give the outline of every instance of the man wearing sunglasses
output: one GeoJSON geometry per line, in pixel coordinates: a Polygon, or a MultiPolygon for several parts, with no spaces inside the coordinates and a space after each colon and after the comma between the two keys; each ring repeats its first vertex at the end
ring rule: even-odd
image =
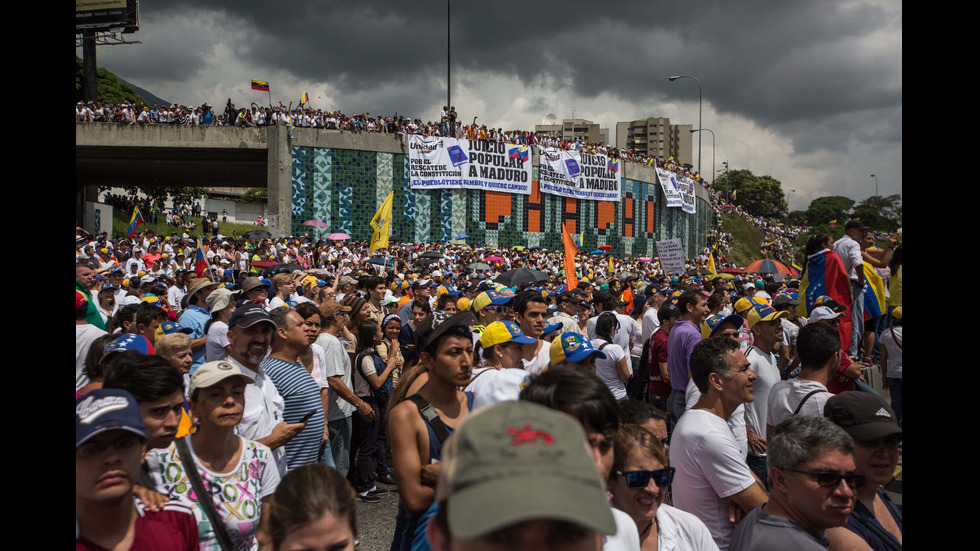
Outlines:
{"type": "Polygon", "coordinates": [[[734,534],[730,549],[759,551],[789,549],[822,551],[830,545],[825,534],[828,529],[844,525],[855,506],[857,489],[864,485],[865,478],[857,473],[854,458],[854,444],[849,434],[824,416],[800,415],[783,422],[774,429],[768,448],[769,471],[771,482],[771,491],[768,502],[752,510],[739,524],[734,534]]]}

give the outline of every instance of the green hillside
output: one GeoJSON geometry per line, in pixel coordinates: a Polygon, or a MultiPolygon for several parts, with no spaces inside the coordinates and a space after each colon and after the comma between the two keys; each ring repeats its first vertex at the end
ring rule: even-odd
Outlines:
{"type": "Polygon", "coordinates": [[[726,257],[737,266],[744,267],[753,261],[763,257],[759,246],[764,238],[763,232],[738,216],[733,214],[723,214],[722,219],[722,231],[731,233],[734,239],[731,250],[726,253],[726,257]]]}

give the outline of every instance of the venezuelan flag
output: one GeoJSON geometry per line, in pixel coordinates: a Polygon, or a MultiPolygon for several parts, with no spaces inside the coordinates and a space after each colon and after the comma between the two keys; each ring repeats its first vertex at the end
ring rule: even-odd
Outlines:
{"type": "Polygon", "coordinates": [[[141,223],[145,223],[143,218],[137,206],[135,206],[128,228],[127,233],[127,237],[131,238],[135,235],[137,226],[141,223]]]}
{"type": "Polygon", "coordinates": [[[251,81],[251,89],[256,90],[269,92],[270,88],[269,83],[265,81],[261,81],[253,79],[251,81]]]}
{"type": "Polygon", "coordinates": [[[608,159],[607,164],[607,169],[610,170],[615,173],[618,172],[619,168],[619,161],[617,160],[612,159],[608,159]]]}
{"type": "Polygon", "coordinates": [[[309,97],[309,96],[306,89],[304,89],[304,91],[301,97],[300,102],[301,105],[305,105],[310,102],[309,97]]]}
{"type": "Polygon", "coordinates": [[[196,273],[198,277],[202,277],[208,266],[204,251],[200,245],[196,252],[196,256],[194,268],[196,273]]]}
{"type": "Polygon", "coordinates": [[[509,158],[520,158],[520,148],[516,145],[511,145],[508,150],[508,154],[509,158]]]}
{"type": "Polygon", "coordinates": [[[865,285],[863,290],[864,300],[864,319],[867,320],[879,316],[886,311],[885,306],[885,301],[884,284],[882,279],[871,265],[866,262],[863,264],[865,277],[865,285]]]}
{"type": "Polygon", "coordinates": [[[800,292],[804,298],[798,308],[798,315],[805,317],[813,306],[817,297],[826,295],[847,308],[847,312],[839,318],[841,322],[839,328],[843,348],[847,349],[850,345],[852,324],[850,314],[850,309],[852,301],[850,283],[839,255],[828,248],[808,257],[806,266],[800,286],[800,292]]]}
{"type": "Polygon", "coordinates": [[[525,162],[529,160],[529,147],[524,145],[519,146],[519,157],[522,162],[525,162]]]}

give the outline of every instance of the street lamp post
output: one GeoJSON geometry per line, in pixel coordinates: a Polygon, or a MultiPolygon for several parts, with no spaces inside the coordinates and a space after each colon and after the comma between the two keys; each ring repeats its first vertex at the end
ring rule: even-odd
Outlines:
{"type": "Polygon", "coordinates": [[[876,191],[875,192],[875,196],[877,196],[879,195],[878,190],[878,180],[876,175],[875,174],[871,174],[870,177],[874,178],[875,182],[875,187],[876,191]]]}
{"type": "MultiPolygon", "coordinates": [[[[693,129],[689,132],[694,133],[699,133],[699,139],[700,137],[700,131],[707,131],[711,133],[712,139],[712,185],[714,180],[715,166],[715,134],[712,130],[707,128],[702,128],[704,129],[694,130],[693,129]]],[[[700,165],[699,167],[699,174],[700,172],[700,165]]],[[[703,173],[702,176],[703,179],[703,173]]]]}
{"type": "MultiPolygon", "coordinates": [[[[700,81],[696,77],[688,75],[681,75],[677,76],[672,76],[668,77],[670,82],[684,78],[689,78],[695,80],[699,87],[699,131],[702,129],[702,87],[700,81]]],[[[698,166],[698,172],[701,173],[701,134],[699,133],[699,143],[698,166]]]]}

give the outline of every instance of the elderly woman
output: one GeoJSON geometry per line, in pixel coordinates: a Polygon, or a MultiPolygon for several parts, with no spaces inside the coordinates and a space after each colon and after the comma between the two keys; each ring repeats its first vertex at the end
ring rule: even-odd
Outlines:
{"type": "Polygon", "coordinates": [[[226,538],[233,549],[257,549],[256,531],[267,503],[281,480],[271,449],[260,443],[244,439],[235,433],[235,428],[242,418],[245,400],[244,395],[245,385],[255,382],[252,376],[243,372],[236,364],[221,361],[205,363],[196,370],[189,387],[191,411],[199,421],[199,428],[193,435],[175,440],[168,448],[152,450],[145,458],[157,491],[189,504],[198,524],[202,550],[226,548],[218,542],[226,538]],[[208,520],[213,514],[220,521],[216,524],[208,520]]]}
{"type": "Polygon", "coordinates": [[[669,466],[662,444],[653,434],[639,425],[625,424],[620,427],[614,442],[614,458],[609,477],[609,489],[612,494],[612,505],[628,514],[636,524],[642,550],[711,550],[717,547],[704,523],[695,516],[662,503],[675,470],[669,466]]]}

